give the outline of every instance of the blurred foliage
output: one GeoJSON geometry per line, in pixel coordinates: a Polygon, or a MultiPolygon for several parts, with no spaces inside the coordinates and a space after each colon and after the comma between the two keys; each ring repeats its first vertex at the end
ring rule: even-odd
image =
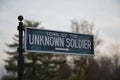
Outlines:
{"type": "MultiPolygon", "coordinates": [[[[109,51],[112,56],[112,58],[104,56],[100,57],[100,60],[94,59],[94,56],[79,56],[69,55],[65,55],[59,54],[61,55],[54,54],[50,54],[34,53],[30,53],[24,52],[24,79],[22,80],[120,80],[120,45],[116,44],[114,45],[110,45],[112,46],[109,51]],[[72,57],[70,60],[71,63],[68,62],[66,57],[68,57],[68,56],[72,57]]],[[[16,33],[13,38],[14,42],[10,44],[6,44],[11,50],[12,51],[6,50],[4,51],[9,55],[8,59],[4,60],[6,62],[5,69],[7,73],[7,74],[2,77],[1,80],[17,80],[17,62],[18,54],[16,50],[17,50],[18,44],[18,36],[16,33]]],[[[92,23],[87,22],[89,21],[84,20],[80,22],[77,21],[79,20],[72,20],[71,23],[71,31],[76,33],[89,34],[94,35],[94,41],[95,51],[95,55],[98,54],[99,50],[99,49],[96,48],[103,43],[103,40],[100,39],[98,34],[99,33],[94,31],[94,24],[92,23]]],[[[25,20],[25,22],[24,26],[38,28],[38,26],[42,23],[25,20]]],[[[44,29],[44,28],[40,26],[39,28],[44,29]]]]}
{"type": "MultiPolygon", "coordinates": [[[[24,54],[24,80],[50,80],[57,79],[58,74],[59,76],[58,70],[60,65],[64,63],[66,63],[65,57],[64,57],[60,55],[51,54],[43,53],[45,54],[41,53],[35,53],[31,52],[31,53],[24,52],[23,56],[24,54]]],[[[17,64],[18,52],[16,51],[18,46],[18,36],[16,33],[13,38],[14,42],[10,44],[6,44],[6,46],[8,46],[11,50],[12,51],[5,50],[5,52],[9,55],[8,59],[4,60],[6,62],[5,69],[7,73],[5,76],[3,76],[1,80],[17,80],[17,64]]],[[[28,21],[30,20],[25,20],[24,25],[25,27],[29,27],[38,28],[38,27],[40,23],[38,22],[28,21]]],[[[45,28],[41,27],[39,28],[43,29],[45,28]]]]}

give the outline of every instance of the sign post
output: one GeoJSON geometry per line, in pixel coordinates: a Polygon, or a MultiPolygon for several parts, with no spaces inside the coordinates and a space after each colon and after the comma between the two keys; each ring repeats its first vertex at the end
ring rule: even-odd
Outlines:
{"type": "Polygon", "coordinates": [[[23,17],[22,16],[18,16],[18,20],[20,21],[17,29],[19,32],[19,46],[17,50],[19,54],[18,55],[18,62],[17,60],[18,64],[17,66],[18,74],[18,80],[23,80],[23,70],[24,60],[23,51],[24,53],[23,44],[23,33],[24,29],[23,22],[22,23],[23,17]]]}
{"type": "Polygon", "coordinates": [[[90,56],[94,54],[94,49],[93,42],[94,44],[93,39],[93,35],[80,34],[74,33],[65,32],[55,31],[49,30],[45,30],[30,28],[25,28],[25,50],[28,52],[35,52],[50,53],[71,54],[87,55],[91,55],[90,56]]]}

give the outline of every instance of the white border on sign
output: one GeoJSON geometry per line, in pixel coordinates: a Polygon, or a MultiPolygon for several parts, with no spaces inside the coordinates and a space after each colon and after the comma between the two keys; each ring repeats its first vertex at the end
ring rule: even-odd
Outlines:
{"type": "MultiPolygon", "coordinates": [[[[26,37],[28,36],[26,36],[27,34],[27,28],[31,29],[40,30],[44,30],[44,29],[38,29],[29,27],[25,27],[24,37],[24,41],[25,51],[30,52],[43,53],[49,53],[58,54],[62,54],[73,55],[77,55],[88,56],[92,56],[93,58],[94,54],[94,36],[93,38],[93,54],[89,54],[77,53],[72,53],[58,52],[49,51],[45,51],[31,50],[27,50],[27,44],[26,46],[27,42],[26,38],[27,39],[26,37]]],[[[84,34],[79,34],[81,35],[87,35],[85,36],[89,35],[87,36],[93,36],[93,35],[84,34]]],[[[73,34],[71,33],[73,32],[69,32],[59,31],[60,32],[68,33],[73,34]]],[[[47,30],[49,31],[55,31],[53,30],[47,30]]],[[[78,34],[80,33],[73,33],[74,34],[78,34]]],[[[55,32],[57,32],[56,30],[55,32]]],[[[48,29],[45,29],[46,30],[48,29]]]]}

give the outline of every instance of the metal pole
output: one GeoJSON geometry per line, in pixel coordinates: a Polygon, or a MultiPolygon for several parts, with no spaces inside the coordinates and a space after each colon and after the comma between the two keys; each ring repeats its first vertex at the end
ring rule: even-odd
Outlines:
{"type": "Polygon", "coordinates": [[[18,20],[20,21],[18,26],[17,29],[19,32],[19,46],[17,50],[19,54],[18,55],[18,62],[17,66],[18,74],[18,80],[23,80],[24,64],[24,60],[23,51],[24,53],[23,44],[23,34],[24,28],[22,20],[23,20],[23,16],[19,15],[21,16],[18,16],[18,20]]]}

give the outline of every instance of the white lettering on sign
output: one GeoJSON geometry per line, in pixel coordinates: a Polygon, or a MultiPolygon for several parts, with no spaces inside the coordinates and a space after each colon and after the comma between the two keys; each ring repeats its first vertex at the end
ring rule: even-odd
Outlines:
{"type": "Polygon", "coordinates": [[[29,34],[28,38],[29,36],[28,40],[29,38],[29,44],[32,45],[42,45],[51,46],[64,47],[64,38],[57,37],[45,36],[37,35],[33,35],[29,34]]]}
{"type": "Polygon", "coordinates": [[[67,47],[65,48],[76,48],[89,49],[93,49],[91,48],[92,44],[90,40],[83,39],[79,39],[77,35],[71,35],[70,33],[69,37],[70,35],[70,38],[66,38],[67,34],[61,34],[57,33],[47,32],[47,34],[46,32],[47,36],[40,35],[30,34],[28,36],[29,41],[28,41],[30,45],[36,45],[40,46],[38,45],[47,46],[53,46],[63,48],[67,47]]]}
{"type": "Polygon", "coordinates": [[[67,38],[66,41],[66,47],[77,48],[90,49],[91,49],[91,41],[89,40],[83,40],[77,39],[79,40],[73,39],[71,39],[67,38]],[[77,43],[78,43],[78,44],[77,45],[77,43]]]}

